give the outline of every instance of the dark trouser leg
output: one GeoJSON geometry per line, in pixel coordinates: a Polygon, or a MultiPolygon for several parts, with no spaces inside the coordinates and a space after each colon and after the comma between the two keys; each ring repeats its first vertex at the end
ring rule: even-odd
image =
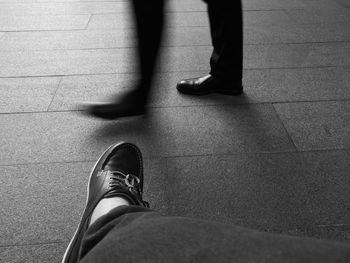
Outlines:
{"type": "MultiPolygon", "coordinates": [[[[121,206],[114,209],[107,214],[101,217],[88,228],[83,237],[79,254],[79,259],[81,260],[95,247],[114,229],[114,231],[119,228],[123,229],[124,225],[129,225],[132,221],[131,219],[135,214],[137,218],[140,215],[134,213],[142,213],[155,212],[148,208],[143,207],[139,206],[121,206]],[[123,215],[129,216],[129,220],[127,220],[123,223],[123,215]]],[[[105,263],[112,262],[116,262],[112,257],[110,261],[106,261],[105,263]]],[[[94,261],[97,262],[104,262],[102,261],[94,261]]],[[[107,250],[106,253],[110,253],[107,250]]],[[[95,260],[97,260],[95,256],[95,260]]]]}
{"type": "Polygon", "coordinates": [[[222,262],[283,262],[336,263],[348,262],[350,255],[350,245],[329,241],[305,238],[301,238],[255,231],[250,229],[190,218],[163,216],[149,209],[135,206],[117,208],[94,223],[87,231],[83,239],[81,253],[83,257],[81,263],[91,262],[95,263],[134,262],[222,262]]]}
{"type": "Polygon", "coordinates": [[[132,4],[134,11],[138,43],[139,70],[141,75],[140,86],[140,92],[147,98],[152,81],[155,69],[157,58],[159,52],[164,22],[164,0],[133,0],[132,4]]]}
{"type": "Polygon", "coordinates": [[[242,80],[243,56],[243,33],[242,10],[242,5],[240,0],[205,0],[208,5],[208,13],[209,17],[212,41],[213,47],[214,49],[210,60],[211,70],[210,74],[221,79],[232,81],[237,83],[242,80]]]}

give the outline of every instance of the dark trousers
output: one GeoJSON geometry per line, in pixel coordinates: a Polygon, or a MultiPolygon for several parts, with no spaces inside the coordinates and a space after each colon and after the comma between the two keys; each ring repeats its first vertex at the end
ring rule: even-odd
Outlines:
{"type": "MultiPolygon", "coordinates": [[[[204,0],[208,6],[208,11],[213,48],[213,52],[210,59],[211,73],[212,75],[222,79],[231,81],[236,84],[242,81],[243,45],[242,5],[240,0],[204,0]]],[[[163,29],[164,21],[164,0],[134,0],[132,1],[137,30],[139,63],[141,78],[141,86],[146,97],[149,91],[154,73],[157,56],[159,52],[163,29]]]]}
{"type": "Polygon", "coordinates": [[[135,206],[125,206],[114,209],[106,215],[98,219],[87,231],[84,236],[80,253],[80,262],[84,263],[91,262],[96,263],[135,262],[166,263],[177,262],[215,262],[234,262],[272,262],[299,262],[316,263],[333,262],[342,263],[349,262],[350,256],[350,246],[340,243],[307,238],[302,238],[266,233],[239,227],[190,218],[162,216],[158,213],[146,208],[135,206]]]}

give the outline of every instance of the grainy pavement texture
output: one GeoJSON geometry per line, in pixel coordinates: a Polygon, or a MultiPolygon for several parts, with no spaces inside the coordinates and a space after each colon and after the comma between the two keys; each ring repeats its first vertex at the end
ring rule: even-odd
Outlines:
{"type": "Polygon", "coordinates": [[[67,244],[75,229],[84,205],[89,172],[98,156],[111,144],[123,140],[134,142],[142,149],[145,159],[145,199],[151,202],[151,206],[165,214],[196,217],[230,223],[264,231],[350,242],[350,3],[346,0],[244,0],[244,95],[237,97],[214,95],[199,97],[180,95],[175,88],[177,82],[184,78],[195,77],[208,72],[211,45],[205,4],[198,0],[169,0],[167,7],[168,20],[165,40],[147,116],[108,122],[83,116],[75,109],[78,101],[101,100],[131,85],[135,77],[135,41],[132,34],[134,26],[129,17],[129,2],[125,0],[0,0],[0,193],[1,197],[0,262],[59,262],[67,244]]]}

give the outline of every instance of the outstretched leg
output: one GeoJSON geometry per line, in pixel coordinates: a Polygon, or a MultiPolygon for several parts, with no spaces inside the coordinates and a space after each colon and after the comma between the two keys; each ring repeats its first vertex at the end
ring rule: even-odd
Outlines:
{"type": "MultiPolygon", "coordinates": [[[[142,155],[138,147],[134,144],[122,142],[118,144],[113,145],[104,152],[96,163],[90,175],[87,194],[87,200],[81,220],[65,252],[62,263],[77,263],[93,246],[91,242],[83,241],[86,231],[98,223],[110,213],[110,211],[116,208],[134,206],[141,211],[148,211],[148,203],[142,199],[143,185],[143,166],[142,155]]],[[[96,237],[93,243],[98,243],[96,237]]]]}
{"type": "Polygon", "coordinates": [[[149,209],[148,203],[143,200],[143,168],[141,152],[136,145],[129,143],[121,143],[112,146],[104,152],[95,165],[89,178],[87,202],[81,221],[66,251],[63,263],[90,262],[96,263],[129,262],[264,262],[283,262],[338,263],[347,262],[350,257],[350,248],[347,244],[307,238],[303,238],[267,233],[231,225],[184,217],[165,216],[149,209]]]}

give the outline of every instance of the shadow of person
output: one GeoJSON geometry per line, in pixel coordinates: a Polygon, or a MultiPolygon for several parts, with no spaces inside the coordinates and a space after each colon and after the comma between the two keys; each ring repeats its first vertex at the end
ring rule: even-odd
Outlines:
{"type": "MultiPolygon", "coordinates": [[[[245,152],[274,152],[294,150],[293,145],[283,125],[271,104],[249,104],[249,97],[243,96],[228,104],[223,104],[177,107],[163,107],[149,108],[149,114],[141,118],[123,119],[112,122],[108,122],[94,130],[91,136],[102,142],[128,139],[145,148],[150,155],[166,157],[196,155],[219,154],[233,154],[245,152]]],[[[216,99],[207,97],[207,100],[213,100],[218,103],[216,99]]]]}
{"type": "Polygon", "coordinates": [[[242,95],[238,96],[228,96],[220,94],[211,94],[206,96],[196,97],[196,101],[200,100],[201,105],[239,105],[252,103],[251,98],[244,93],[242,95]]]}

